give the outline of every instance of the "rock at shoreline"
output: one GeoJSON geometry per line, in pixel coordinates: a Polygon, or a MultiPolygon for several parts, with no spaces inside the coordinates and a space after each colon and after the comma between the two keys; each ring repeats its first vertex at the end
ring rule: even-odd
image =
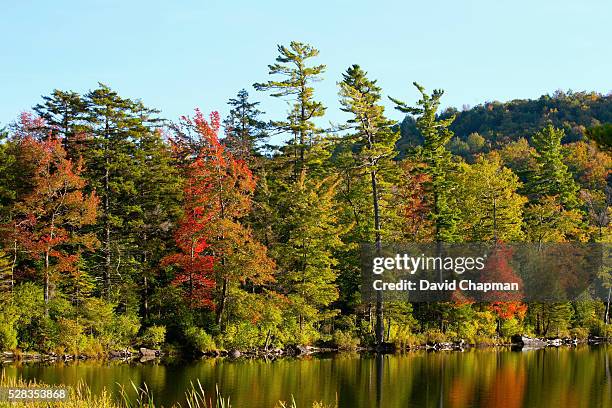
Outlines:
{"type": "Polygon", "coordinates": [[[550,347],[573,346],[578,345],[579,341],[577,338],[550,338],[546,339],[540,338],[531,338],[526,336],[520,335],[516,335],[512,337],[512,344],[519,346],[526,349],[541,348],[550,347]]]}
{"type": "Polygon", "coordinates": [[[160,355],[160,351],[159,350],[155,350],[144,348],[140,348],[139,351],[141,357],[157,357],[160,355]]]}

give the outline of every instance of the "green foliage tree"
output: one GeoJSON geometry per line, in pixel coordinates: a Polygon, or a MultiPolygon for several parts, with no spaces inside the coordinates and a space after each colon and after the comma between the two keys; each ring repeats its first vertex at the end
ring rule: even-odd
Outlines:
{"type": "MultiPolygon", "coordinates": [[[[343,80],[339,83],[342,110],[353,115],[346,125],[355,132],[348,136],[356,148],[354,168],[362,169],[362,174],[368,175],[371,186],[370,194],[372,201],[372,213],[374,232],[373,240],[377,250],[381,250],[382,242],[382,232],[381,199],[383,194],[384,176],[389,174],[395,166],[392,160],[397,154],[394,148],[399,135],[390,127],[393,123],[384,116],[384,107],[380,104],[381,94],[381,89],[376,85],[376,81],[367,78],[367,73],[357,65],[352,65],[343,75],[343,80]]],[[[376,323],[375,336],[378,343],[382,343],[384,331],[382,302],[379,298],[376,303],[376,323]]]]}
{"type": "Polygon", "coordinates": [[[553,196],[558,196],[562,204],[568,208],[576,208],[579,204],[577,193],[579,188],[568,168],[564,161],[561,148],[561,141],[564,135],[564,131],[554,128],[551,124],[546,127],[532,136],[532,143],[535,149],[535,157],[537,164],[536,172],[531,173],[526,188],[529,193],[535,195],[536,198],[546,195],[553,196]]]}
{"type": "Polygon", "coordinates": [[[396,105],[396,109],[402,112],[417,115],[416,126],[423,138],[423,145],[418,147],[415,152],[415,157],[426,164],[424,171],[430,176],[429,189],[432,195],[433,204],[431,214],[435,230],[434,234],[436,242],[454,242],[458,240],[457,227],[458,215],[456,209],[451,207],[451,198],[456,188],[456,184],[450,176],[457,169],[452,160],[451,153],[447,150],[446,146],[453,136],[453,132],[449,128],[454,120],[454,116],[444,119],[438,118],[437,113],[443,94],[443,90],[434,90],[432,94],[428,95],[423,87],[415,82],[414,84],[421,94],[421,98],[418,102],[418,107],[411,107],[401,101],[391,98],[396,105]]]}
{"type": "Polygon", "coordinates": [[[608,152],[612,151],[612,123],[608,123],[601,125],[592,127],[587,130],[587,136],[592,140],[594,140],[601,149],[608,152]]]}
{"type": "Polygon", "coordinates": [[[229,100],[230,111],[228,116],[223,123],[225,130],[225,137],[223,142],[229,149],[235,157],[246,160],[247,162],[251,163],[255,157],[260,156],[261,143],[267,139],[266,124],[259,118],[264,112],[258,109],[259,102],[251,102],[247,91],[243,89],[238,92],[236,97],[229,100]]]}
{"type": "Polygon", "coordinates": [[[517,177],[510,169],[503,167],[499,158],[481,159],[472,165],[464,164],[459,165],[460,171],[456,176],[457,191],[454,197],[455,205],[461,212],[459,228],[463,237],[466,241],[477,242],[499,241],[510,242],[520,241],[522,237],[522,218],[523,208],[527,201],[525,197],[521,196],[517,191],[521,185],[517,177]]]}
{"type": "Polygon", "coordinates": [[[69,158],[77,160],[83,152],[87,129],[84,123],[88,109],[87,102],[78,93],[71,91],[62,91],[55,88],[49,96],[42,96],[43,102],[34,106],[33,110],[42,118],[45,120],[44,127],[49,133],[61,140],[69,158]]]}
{"type": "Polygon", "coordinates": [[[308,343],[316,339],[315,325],[320,321],[333,316],[338,312],[328,308],[338,297],[338,291],[335,282],[337,275],[337,262],[333,252],[343,246],[339,236],[342,232],[337,223],[333,200],[337,182],[329,178],[319,182],[307,180],[303,171],[301,177],[286,192],[281,199],[285,221],[286,240],[273,248],[280,269],[278,281],[283,285],[283,293],[289,298],[292,315],[296,317],[301,338],[296,334],[296,338],[308,343]]]}
{"type": "Polygon", "coordinates": [[[282,132],[290,133],[293,137],[293,141],[290,147],[293,152],[293,168],[294,180],[300,174],[305,162],[306,149],[320,131],[315,124],[314,119],[324,116],[325,108],[322,103],[314,100],[314,90],[312,83],[319,81],[321,75],[325,70],[325,65],[309,65],[310,59],[318,56],[320,51],[310,45],[299,42],[292,41],[289,46],[278,45],[278,56],[275,64],[269,65],[269,75],[280,75],[284,80],[271,80],[265,83],[255,83],[254,88],[259,91],[271,91],[271,97],[290,98],[291,107],[287,119],[282,121],[273,121],[272,126],[282,132]]]}
{"type": "Polygon", "coordinates": [[[103,83],[98,88],[85,94],[85,99],[88,109],[86,121],[90,136],[84,156],[87,166],[86,176],[93,190],[94,188],[101,199],[101,212],[96,230],[102,244],[100,249],[102,284],[102,291],[105,297],[119,296],[121,291],[131,284],[133,276],[137,270],[134,252],[127,249],[139,242],[140,238],[132,228],[131,220],[143,212],[138,200],[140,183],[146,181],[139,177],[144,170],[141,166],[146,164],[135,159],[138,144],[145,135],[149,134],[158,120],[153,116],[157,111],[144,107],[141,102],[123,98],[103,83]],[[112,291],[113,281],[118,284],[113,295],[112,291]]]}

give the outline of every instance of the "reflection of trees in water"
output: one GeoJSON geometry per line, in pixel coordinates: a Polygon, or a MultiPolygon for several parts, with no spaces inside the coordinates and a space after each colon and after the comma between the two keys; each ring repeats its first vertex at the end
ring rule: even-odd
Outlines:
{"type": "Polygon", "coordinates": [[[121,383],[129,390],[131,380],[137,385],[146,383],[158,402],[166,406],[181,400],[191,381],[200,380],[208,395],[213,395],[217,384],[223,395],[230,396],[234,408],[273,407],[279,400],[290,401],[293,394],[299,407],[309,407],[315,399],[332,405],[337,398],[340,408],[449,407],[453,408],[474,407],[597,407],[612,408],[612,347],[603,345],[598,347],[561,348],[522,352],[486,350],[460,352],[414,352],[401,355],[372,355],[344,354],[322,358],[287,359],[268,362],[259,360],[251,361],[206,360],[189,363],[182,362],[169,365],[135,365],[91,362],[62,365],[25,365],[4,367],[5,376],[12,377],[19,375],[28,380],[34,379],[53,384],[75,384],[82,380],[91,386],[92,392],[98,392],[104,387],[119,392],[116,383],[121,383]]]}

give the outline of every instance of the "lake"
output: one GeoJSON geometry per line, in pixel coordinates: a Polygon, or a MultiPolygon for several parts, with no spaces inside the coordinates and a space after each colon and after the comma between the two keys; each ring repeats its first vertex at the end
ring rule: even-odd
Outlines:
{"type": "Polygon", "coordinates": [[[5,375],[54,384],[75,384],[83,380],[97,393],[105,386],[118,394],[117,382],[129,386],[131,380],[138,385],[146,383],[158,401],[167,406],[181,400],[190,382],[199,380],[212,397],[216,383],[224,396],[230,396],[233,407],[274,407],[278,400],[289,401],[294,396],[300,408],[309,407],[314,399],[332,403],[337,400],[340,407],[358,408],[435,407],[612,407],[612,345],[601,346],[520,351],[487,349],[462,352],[414,352],[392,355],[340,354],[271,361],[210,359],[187,363],[151,363],[85,362],[47,365],[37,364],[8,365],[4,367],[5,375]]]}

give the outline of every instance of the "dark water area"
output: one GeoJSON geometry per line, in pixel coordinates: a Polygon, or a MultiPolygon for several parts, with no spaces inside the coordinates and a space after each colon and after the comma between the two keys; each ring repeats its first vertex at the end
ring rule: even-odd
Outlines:
{"type": "Polygon", "coordinates": [[[486,349],[461,352],[413,352],[405,354],[379,355],[340,354],[274,361],[209,359],[195,362],[128,364],[116,362],[85,362],[52,365],[28,364],[3,366],[4,375],[53,384],[75,385],[80,381],[87,383],[95,394],[105,388],[119,396],[119,383],[130,388],[130,381],[138,385],[148,384],[156,400],[166,406],[183,401],[184,392],[192,382],[200,381],[209,396],[213,396],[216,384],[224,396],[230,396],[233,408],[274,408],[279,400],[290,401],[293,395],[299,407],[311,407],[314,400],[331,404],[338,400],[338,406],[347,408],[446,407],[612,407],[612,345],[603,346],[519,351],[486,349]]]}

